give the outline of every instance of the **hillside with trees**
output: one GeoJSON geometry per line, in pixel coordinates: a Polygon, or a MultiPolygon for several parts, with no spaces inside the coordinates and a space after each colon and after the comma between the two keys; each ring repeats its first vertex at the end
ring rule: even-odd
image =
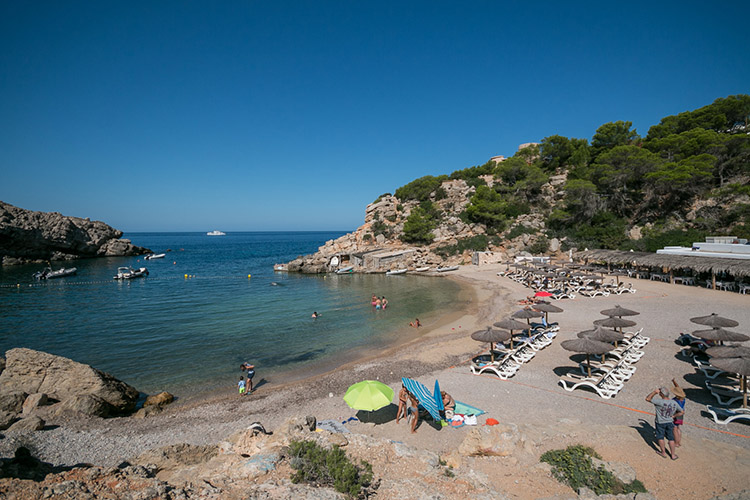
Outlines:
{"type": "Polygon", "coordinates": [[[422,177],[383,195],[367,207],[365,225],[318,252],[327,255],[380,248],[411,247],[419,253],[413,262],[425,264],[449,261],[464,261],[472,250],[496,250],[511,256],[524,251],[535,254],[589,248],[653,251],[666,245],[688,245],[709,235],[731,235],[750,239],[750,95],[736,95],[718,99],[699,109],[665,117],[642,137],[629,121],[606,122],[594,132],[591,140],[553,135],[519,149],[512,157],[439,175],[422,177]]]}

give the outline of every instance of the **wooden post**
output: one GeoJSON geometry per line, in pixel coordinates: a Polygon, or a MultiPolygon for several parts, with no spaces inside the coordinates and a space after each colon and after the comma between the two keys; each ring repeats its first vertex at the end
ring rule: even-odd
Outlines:
{"type": "Polygon", "coordinates": [[[669,272],[669,274],[670,284],[674,284],[673,270],[670,267],[669,272]]]}
{"type": "Polygon", "coordinates": [[[712,289],[715,290],[716,290],[716,276],[714,271],[712,269],[712,289]]]}

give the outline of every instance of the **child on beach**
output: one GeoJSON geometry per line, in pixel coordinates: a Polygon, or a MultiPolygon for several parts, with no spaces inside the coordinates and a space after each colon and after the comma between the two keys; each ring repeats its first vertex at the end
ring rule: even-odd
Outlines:
{"type": "Polygon", "coordinates": [[[239,379],[238,385],[239,393],[241,396],[245,394],[246,390],[246,386],[245,384],[244,377],[241,376],[239,379]]]}
{"type": "Polygon", "coordinates": [[[677,383],[675,379],[672,379],[673,388],[672,391],[675,397],[673,399],[679,406],[682,411],[682,415],[675,416],[673,421],[674,425],[674,439],[675,447],[681,447],[681,429],[684,422],[683,420],[686,400],[684,391],[677,383]]]}
{"type": "Polygon", "coordinates": [[[418,328],[421,326],[420,322],[418,318],[416,318],[414,322],[410,322],[410,326],[413,327],[418,328]]]}
{"type": "Polygon", "coordinates": [[[246,388],[248,394],[253,392],[253,384],[252,380],[255,374],[254,365],[246,362],[241,365],[241,371],[247,371],[246,377],[246,388]]]}

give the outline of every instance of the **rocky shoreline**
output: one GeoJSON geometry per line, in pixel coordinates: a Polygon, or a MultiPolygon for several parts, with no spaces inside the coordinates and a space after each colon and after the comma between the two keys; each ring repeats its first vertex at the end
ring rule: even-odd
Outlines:
{"type": "Polygon", "coordinates": [[[130,240],[121,239],[123,233],[102,222],[83,218],[65,216],[56,212],[49,213],[27,210],[0,201],[0,265],[12,265],[43,262],[53,260],[68,260],[104,256],[131,256],[152,253],[149,249],[133,245],[130,240]]]}

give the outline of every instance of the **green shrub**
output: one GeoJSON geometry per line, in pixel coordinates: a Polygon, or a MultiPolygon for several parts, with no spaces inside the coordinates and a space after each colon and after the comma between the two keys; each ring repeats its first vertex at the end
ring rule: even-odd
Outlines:
{"type": "Polygon", "coordinates": [[[546,452],[540,457],[540,461],[548,463],[552,466],[552,473],[555,478],[568,485],[576,491],[582,487],[586,487],[598,494],[614,494],[646,492],[645,488],[641,482],[636,480],[631,483],[626,484],[616,478],[613,474],[602,467],[595,467],[591,458],[601,458],[593,449],[579,445],[574,445],[562,450],[551,450],[546,452]]]}
{"type": "Polygon", "coordinates": [[[546,236],[540,236],[535,242],[530,245],[527,249],[532,255],[541,255],[547,252],[549,248],[549,241],[546,236]]]}
{"type": "Polygon", "coordinates": [[[519,224],[511,229],[506,236],[507,239],[510,240],[515,238],[524,234],[536,234],[538,231],[535,229],[529,227],[522,224],[519,224]]]}
{"type": "Polygon", "coordinates": [[[363,240],[366,241],[368,241],[372,239],[372,234],[368,233],[367,233],[363,236],[363,240]]]}
{"type": "Polygon", "coordinates": [[[371,484],[373,476],[372,467],[368,462],[362,461],[359,466],[352,463],[341,448],[335,446],[331,449],[324,448],[313,441],[291,441],[289,448],[290,464],[295,471],[290,478],[293,483],[305,482],[320,485],[331,486],[338,491],[354,498],[359,496],[361,492],[371,484]]]}
{"type": "Polygon", "coordinates": [[[444,175],[436,177],[428,175],[415,180],[397,189],[394,195],[401,201],[412,200],[424,201],[429,199],[430,194],[437,189],[438,189],[443,181],[448,180],[448,176],[444,175]]]}
{"type": "Polygon", "coordinates": [[[481,251],[486,250],[491,240],[485,235],[477,235],[472,237],[459,240],[455,245],[447,245],[436,248],[435,251],[438,255],[445,256],[460,254],[467,250],[476,251],[481,251]]]}
{"type": "Polygon", "coordinates": [[[401,237],[402,241],[409,243],[424,244],[429,244],[435,238],[431,231],[437,226],[437,222],[430,211],[420,206],[414,208],[409,216],[404,223],[402,236],[401,237]]]}

